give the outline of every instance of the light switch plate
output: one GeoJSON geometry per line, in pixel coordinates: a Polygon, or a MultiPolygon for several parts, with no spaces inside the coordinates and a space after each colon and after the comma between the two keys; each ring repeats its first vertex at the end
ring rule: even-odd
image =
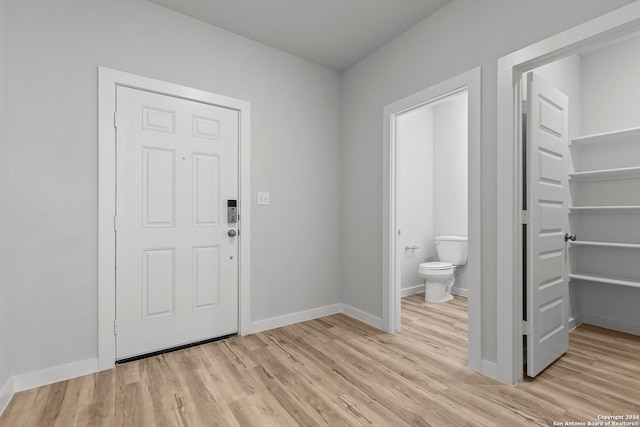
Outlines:
{"type": "Polygon", "coordinates": [[[268,192],[258,192],[257,195],[257,202],[258,206],[266,206],[270,205],[270,193],[268,192]]]}

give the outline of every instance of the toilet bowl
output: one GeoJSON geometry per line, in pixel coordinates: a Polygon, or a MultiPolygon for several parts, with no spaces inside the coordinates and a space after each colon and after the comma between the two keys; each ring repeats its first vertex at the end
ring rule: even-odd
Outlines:
{"type": "Polygon", "coordinates": [[[419,265],[419,275],[425,282],[425,301],[432,303],[442,303],[453,299],[451,290],[455,282],[455,265],[445,262],[426,262],[419,265]]]}
{"type": "Polygon", "coordinates": [[[427,262],[420,264],[418,273],[425,282],[425,301],[431,303],[443,303],[453,299],[451,291],[455,282],[455,274],[457,266],[466,265],[468,253],[468,241],[467,237],[461,236],[439,236],[435,238],[436,249],[440,262],[427,262]]]}

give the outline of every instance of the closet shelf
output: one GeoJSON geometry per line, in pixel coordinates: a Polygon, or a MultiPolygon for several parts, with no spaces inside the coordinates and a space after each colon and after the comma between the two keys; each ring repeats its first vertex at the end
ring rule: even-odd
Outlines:
{"type": "Polygon", "coordinates": [[[636,280],[629,280],[624,278],[620,278],[612,276],[608,276],[596,275],[588,273],[578,273],[574,274],[569,274],[570,279],[576,279],[594,282],[600,283],[617,285],[631,287],[640,288],[640,281],[636,280]]]}
{"type": "Polygon", "coordinates": [[[570,213],[585,213],[604,214],[627,213],[640,213],[640,206],[573,206],[569,207],[570,213]]]}
{"type": "Polygon", "coordinates": [[[601,181],[610,180],[629,179],[640,178],[640,167],[628,167],[624,168],[620,168],[600,170],[577,172],[568,175],[571,181],[583,182],[590,181],[601,181]]]}
{"type": "Polygon", "coordinates": [[[640,249],[640,243],[637,244],[627,243],[603,242],[593,241],[574,241],[570,242],[570,246],[584,246],[599,247],[612,248],[633,249],[640,249]]]}
{"type": "Polygon", "coordinates": [[[640,128],[632,128],[623,130],[604,133],[585,136],[571,139],[571,146],[575,148],[579,148],[596,147],[602,145],[609,145],[619,143],[640,143],[640,128]]]}

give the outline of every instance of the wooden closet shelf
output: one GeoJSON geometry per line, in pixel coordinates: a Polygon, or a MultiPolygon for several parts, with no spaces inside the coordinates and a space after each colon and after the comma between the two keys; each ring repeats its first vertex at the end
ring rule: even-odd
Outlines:
{"type": "Polygon", "coordinates": [[[608,180],[629,179],[640,178],[640,167],[627,167],[625,168],[621,168],[601,170],[588,171],[576,172],[568,175],[571,181],[583,182],[588,181],[601,181],[608,180]]]}
{"type": "Polygon", "coordinates": [[[606,276],[596,275],[588,273],[577,273],[569,275],[570,279],[576,279],[600,283],[617,285],[631,287],[640,288],[640,281],[636,280],[632,280],[610,276],[606,276]]]}
{"type": "Polygon", "coordinates": [[[640,213],[640,206],[573,206],[569,207],[570,213],[587,213],[604,214],[627,213],[640,213]]]}
{"type": "Polygon", "coordinates": [[[571,147],[578,148],[595,147],[600,145],[622,143],[640,143],[640,128],[632,128],[623,130],[604,133],[585,136],[571,139],[571,147]]]}
{"type": "Polygon", "coordinates": [[[588,241],[573,241],[569,243],[572,246],[585,246],[598,247],[611,248],[632,249],[640,249],[640,243],[622,243],[610,242],[588,241]]]}

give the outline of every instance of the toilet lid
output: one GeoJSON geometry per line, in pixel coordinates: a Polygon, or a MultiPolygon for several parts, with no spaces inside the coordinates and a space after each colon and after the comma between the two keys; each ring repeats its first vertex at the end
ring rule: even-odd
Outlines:
{"type": "Polygon", "coordinates": [[[453,264],[445,262],[429,262],[420,264],[420,269],[436,270],[444,270],[449,269],[453,267],[453,264]]]}

